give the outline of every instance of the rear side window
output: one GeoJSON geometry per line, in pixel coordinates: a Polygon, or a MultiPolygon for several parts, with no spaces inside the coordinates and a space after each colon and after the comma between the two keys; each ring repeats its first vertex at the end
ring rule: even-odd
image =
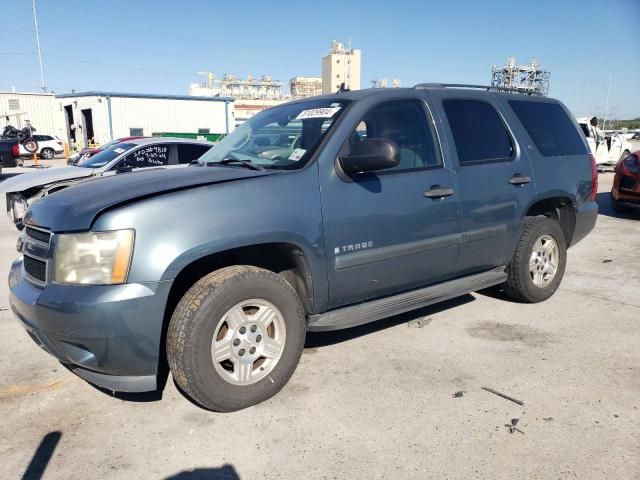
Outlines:
{"type": "Polygon", "coordinates": [[[210,145],[202,145],[183,143],[177,143],[178,155],[178,163],[183,164],[187,164],[199,158],[207,152],[211,147],[210,145]]]}
{"type": "Polygon", "coordinates": [[[168,165],[169,161],[170,144],[159,144],[161,143],[146,146],[134,151],[125,157],[125,163],[134,168],[141,168],[154,167],[168,165]]]}
{"type": "Polygon", "coordinates": [[[588,153],[584,144],[574,125],[563,108],[555,103],[510,100],[509,104],[527,131],[540,153],[544,156],[564,156],[588,153]]]}
{"type": "Polygon", "coordinates": [[[477,100],[459,99],[449,99],[442,102],[453,136],[460,164],[465,165],[501,161],[508,161],[512,159],[514,150],[513,142],[502,120],[495,109],[487,102],[477,100]]]}

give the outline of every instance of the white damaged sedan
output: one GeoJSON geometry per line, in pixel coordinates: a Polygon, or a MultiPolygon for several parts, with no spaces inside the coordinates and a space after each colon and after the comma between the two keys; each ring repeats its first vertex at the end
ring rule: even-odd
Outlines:
{"type": "Polygon", "coordinates": [[[215,144],[210,142],[178,138],[155,137],[131,140],[114,145],[89,158],[82,160],[75,165],[55,167],[17,176],[0,183],[0,191],[6,194],[7,214],[20,231],[24,228],[22,222],[29,205],[41,198],[78,183],[104,176],[150,168],[174,168],[185,167],[208,151],[215,144]]]}

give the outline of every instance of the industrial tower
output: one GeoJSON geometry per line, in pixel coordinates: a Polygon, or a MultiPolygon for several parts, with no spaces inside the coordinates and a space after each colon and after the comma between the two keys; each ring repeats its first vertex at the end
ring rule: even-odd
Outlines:
{"type": "Polygon", "coordinates": [[[492,72],[491,85],[495,87],[516,89],[525,92],[537,93],[542,95],[547,96],[549,91],[550,72],[542,70],[535,57],[532,61],[530,65],[516,65],[515,57],[510,57],[504,66],[492,65],[492,72]]]}

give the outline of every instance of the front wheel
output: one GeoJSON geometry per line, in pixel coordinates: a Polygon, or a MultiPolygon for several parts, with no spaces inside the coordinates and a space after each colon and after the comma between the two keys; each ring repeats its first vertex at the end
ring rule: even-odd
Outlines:
{"type": "Polygon", "coordinates": [[[526,217],[523,222],[522,232],[513,257],[507,268],[508,272],[508,278],[504,285],[505,293],[516,300],[529,303],[535,303],[543,301],[552,296],[558,288],[563,277],[566,265],[566,241],[562,230],[557,222],[544,216],[526,217]]]}
{"type": "Polygon", "coordinates": [[[298,364],[305,343],[306,325],[302,304],[295,290],[284,278],[270,271],[251,266],[233,266],[218,270],[202,278],[185,294],[174,311],[167,333],[167,357],[174,379],[180,388],[197,403],[208,409],[225,412],[238,410],[261,402],[273,396],[286,384],[298,364]]]}

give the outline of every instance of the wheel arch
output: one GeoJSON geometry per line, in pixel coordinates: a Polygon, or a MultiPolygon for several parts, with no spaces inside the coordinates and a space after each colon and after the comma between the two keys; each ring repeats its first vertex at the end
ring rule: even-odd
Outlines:
{"type": "Polygon", "coordinates": [[[524,211],[524,217],[543,215],[558,222],[562,230],[565,237],[567,248],[571,245],[573,235],[576,221],[576,204],[575,197],[563,191],[553,191],[544,196],[536,197],[529,203],[524,211]]]}

